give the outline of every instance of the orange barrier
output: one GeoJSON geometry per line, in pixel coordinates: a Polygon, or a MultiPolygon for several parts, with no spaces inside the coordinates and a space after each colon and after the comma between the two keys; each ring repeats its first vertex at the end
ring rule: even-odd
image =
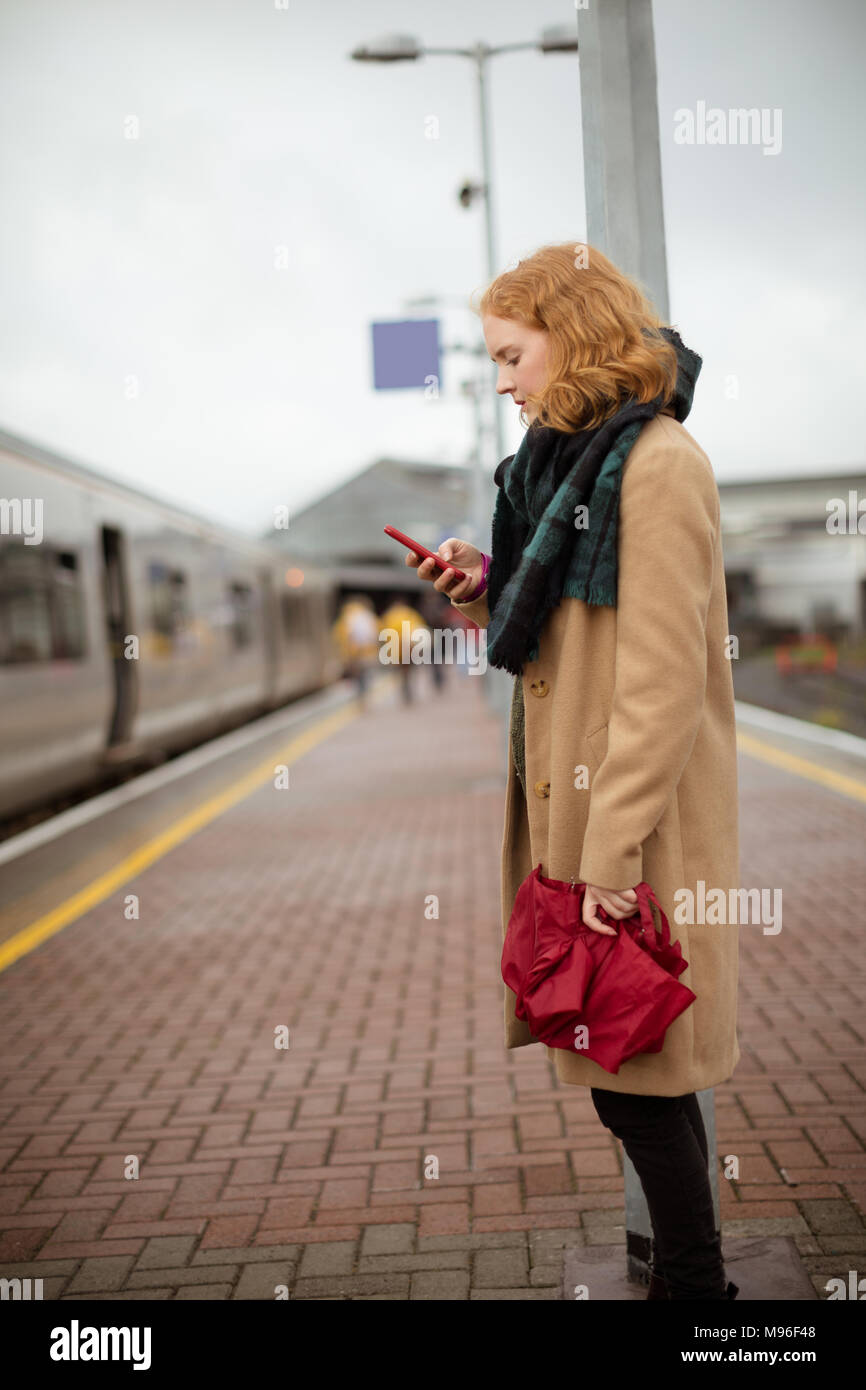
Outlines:
{"type": "Polygon", "coordinates": [[[796,670],[820,670],[833,673],[837,668],[838,655],[836,646],[826,638],[817,634],[802,637],[793,642],[781,644],[775,648],[776,669],[781,673],[787,675],[796,670]]]}

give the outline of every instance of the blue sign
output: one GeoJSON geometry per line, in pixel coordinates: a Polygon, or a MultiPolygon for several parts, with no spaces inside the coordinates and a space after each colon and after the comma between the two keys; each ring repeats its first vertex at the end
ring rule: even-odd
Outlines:
{"type": "Polygon", "coordinates": [[[436,387],[441,388],[439,321],[435,319],[425,320],[413,320],[372,323],[374,372],[374,386],[376,390],[391,389],[422,388],[431,384],[431,378],[435,378],[436,387]]]}

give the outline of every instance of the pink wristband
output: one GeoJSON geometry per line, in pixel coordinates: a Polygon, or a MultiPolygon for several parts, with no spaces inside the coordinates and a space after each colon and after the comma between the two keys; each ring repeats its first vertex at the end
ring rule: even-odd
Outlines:
{"type": "Polygon", "coordinates": [[[483,595],[486,590],[488,574],[491,561],[491,557],[482,552],[483,563],[482,576],[479,584],[474,591],[460,602],[467,603],[473,601],[483,595]]]}

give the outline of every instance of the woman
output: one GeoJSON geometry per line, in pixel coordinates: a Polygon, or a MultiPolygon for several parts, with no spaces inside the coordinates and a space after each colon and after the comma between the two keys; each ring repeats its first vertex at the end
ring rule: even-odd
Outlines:
{"type": "MultiPolygon", "coordinates": [[[[613,921],[633,915],[640,881],[652,886],[690,967],[680,977],[697,998],[668,1028],[661,1053],[633,1056],[614,1075],[578,1053],[548,1048],[561,1081],[589,1087],[600,1120],[621,1140],[642,1181],[653,1226],[654,1262],[649,1297],[703,1299],[735,1297],[736,1285],[727,1284],[711,1199],[706,1138],[695,1093],[729,1079],[740,1056],[736,1032],[737,926],[684,923],[679,889],[739,888],[735,719],[717,486],[708,457],[684,427],[701,361],[660,321],[637,285],[592,246],[570,244],[546,246],[497,278],[484,293],[479,308],[489,355],[500,366],[496,391],[513,397],[529,427],[516,454],[499,463],[490,558],[458,537],[443,542],[438,551],[467,574],[462,580],[409,552],[405,561],[487,632],[487,660],[515,674],[501,879],[503,934],[521,881],[539,864],[544,877],[587,883],[582,918],[591,931],[614,933],[597,915],[600,906],[613,921]]],[[[515,994],[505,987],[505,1043],[511,1049],[537,1041],[514,1013],[515,994]]]]}
{"type": "Polygon", "coordinates": [[[359,699],[363,706],[366,702],[369,679],[376,664],[379,650],[378,641],[378,624],[374,607],[368,596],[360,594],[347,598],[332,629],[332,635],[344,664],[344,673],[356,683],[359,699]]]}

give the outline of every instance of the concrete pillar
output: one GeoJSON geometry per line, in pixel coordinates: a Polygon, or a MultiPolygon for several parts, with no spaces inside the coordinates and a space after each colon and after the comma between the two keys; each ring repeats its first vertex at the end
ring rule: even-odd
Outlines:
{"type": "Polygon", "coordinates": [[[643,286],[665,323],[669,316],[652,10],[650,0],[608,0],[577,9],[584,173],[588,240],[643,286]]]}

